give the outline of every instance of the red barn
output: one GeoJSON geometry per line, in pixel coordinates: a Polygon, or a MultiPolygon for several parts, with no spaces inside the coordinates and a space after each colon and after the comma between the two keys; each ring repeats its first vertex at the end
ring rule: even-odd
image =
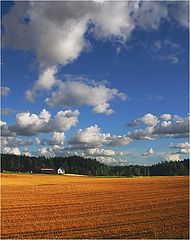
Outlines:
{"type": "Polygon", "coordinates": [[[42,174],[55,174],[56,170],[55,172],[55,169],[51,168],[41,168],[40,171],[42,174]]]}

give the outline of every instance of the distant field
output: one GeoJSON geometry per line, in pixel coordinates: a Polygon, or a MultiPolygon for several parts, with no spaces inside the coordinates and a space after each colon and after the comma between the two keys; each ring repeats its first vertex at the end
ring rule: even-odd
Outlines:
{"type": "Polygon", "coordinates": [[[1,228],[2,232],[1,238],[17,239],[28,238],[32,239],[79,238],[159,238],[179,238],[177,239],[189,238],[188,234],[189,230],[188,223],[188,185],[189,177],[159,177],[125,178],[101,178],[69,176],[62,176],[19,174],[1,174],[2,190],[2,212],[1,216],[2,224],[1,228]]]}

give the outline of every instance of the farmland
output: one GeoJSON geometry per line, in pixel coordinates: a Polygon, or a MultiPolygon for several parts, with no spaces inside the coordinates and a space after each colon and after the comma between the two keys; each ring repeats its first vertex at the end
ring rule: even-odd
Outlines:
{"type": "Polygon", "coordinates": [[[128,178],[108,178],[69,176],[64,176],[21,174],[1,174],[2,192],[2,210],[1,219],[2,238],[17,239],[29,239],[81,238],[152,238],[188,238],[188,201],[189,197],[188,186],[189,177],[150,177],[128,178]]]}

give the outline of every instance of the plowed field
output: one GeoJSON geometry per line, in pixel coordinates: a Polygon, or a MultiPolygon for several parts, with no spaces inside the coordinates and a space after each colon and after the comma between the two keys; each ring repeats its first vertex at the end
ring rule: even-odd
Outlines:
{"type": "Polygon", "coordinates": [[[189,214],[188,207],[188,185],[189,177],[159,177],[125,178],[103,178],[71,176],[66,176],[14,174],[1,174],[2,190],[2,202],[1,225],[2,233],[1,238],[18,239],[37,239],[41,238],[46,239],[53,239],[58,238],[62,239],[85,238],[120,238],[124,239],[139,238],[149,239],[162,238],[188,238],[188,218],[189,214]]]}

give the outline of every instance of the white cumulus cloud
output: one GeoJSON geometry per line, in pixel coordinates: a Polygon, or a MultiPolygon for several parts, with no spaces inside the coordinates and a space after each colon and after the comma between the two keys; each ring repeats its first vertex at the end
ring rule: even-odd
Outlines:
{"type": "Polygon", "coordinates": [[[74,126],[78,123],[78,119],[79,111],[77,110],[72,111],[72,110],[61,111],[57,112],[57,113],[54,118],[51,118],[51,115],[47,110],[43,109],[39,115],[35,114],[30,114],[30,112],[17,113],[16,118],[16,122],[15,124],[10,126],[9,129],[19,135],[23,135],[30,136],[41,133],[60,132],[58,133],[64,132],[68,130],[73,126],[74,126]]]}
{"type": "Polygon", "coordinates": [[[159,136],[172,137],[188,137],[189,133],[189,116],[187,117],[181,118],[177,120],[173,119],[172,121],[163,121],[156,125],[154,129],[153,133],[159,135],[159,136]]]}
{"type": "Polygon", "coordinates": [[[132,132],[128,132],[127,135],[129,137],[134,140],[154,140],[156,136],[153,135],[153,132],[154,128],[152,127],[148,127],[144,129],[139,129],[132,132]]]}
{"type": "Polygon", "coordinates": [[[64,145],[65,135],[63,132],[53,132],[51,138],[52,139],[41,139],[41,141],[38,137],[36,140],[36,143],[37,145],[42,144],[42,145],[46,144],[52,146],[57,145],[55,146],[60,146],[64,145]]]}
{"type": "Polygon", "coordinates": [[[143,116],[143,117],[135,119],[135,120],[129,123],[128,122],[128,126],[132,126],[132,127],[134,126],[135,127],[142,123],[143,124],[147,125],[148,126],[155,126],[158,122],[158,117],[150,113],[148,113],[143,116]]]}
{"type": "Polygon", "coordinates": [[[70,144],[78,147],[85,148],[90,148],[100,146],[123,146],[129,144],[132,140],[132,139],[124,135],[122,136],[116,135],[112,135],[109,133],[101,133],[101,129],[96,125],[92,126],[91,126],[84,129],[79,129],[70,140],[69,143],[70,144]]]}
{"type": "Polygon", "coordinates": [[[127,136],[133,139],[140,140],[152,140],[159,137],[167,137],[180,138],[184,138],[189,136],[189,120],[190,120],[189,116],[185,117],[181,117],[177,115],[172,116],[169,114],[164,114],[159,117],[153,115],[149,113],[145,114],[142,118],[138,118],[128,124],[128,126],[139,126],[140,123],[144,123],[144,124],[149,126],[144,129],[138,129],[132,132],[127,132],[127,136]]]}
{"type": "Polygon", "coordinates": [[[163,19],[169,21],[175,18],[181,26],[188,27],[188,4],[185,2],[174,3],[168,2],[148,2],[144,1],[108,2],[65,2],[59,1],[55,2],[43,1],[34,1],[22,2],[16,1],[14,5],[7,14],[3,15],[2,24],[5,31],[3,35],[3,43],[16,49],[25,50],[31,50],[35,53],[40,69],[40,77],[34,84],[31,90],[26,93],[28,99],[33,100],[39,87],[49,89],[54,85],[54,77],[51,70],[60,65],[65,65],[72,62],[79,57],[82,52],[89,48],[90,44],[86,36],[87,32],[96,38],[106,40],[113,40],[117,39],[122,44],[126,44],[132,33],[137,27],[146,30],[156,30],[163,19]],[[44,75],[48,78],[47,86],[44,86],[44,75]]]}
{"type": "Polygon", "coordinates": [[[1,153],[8,154],[20,155],[20,151],[18,147],[6,147],[0,150],[3,152],[1,153]]]}
{"type": "Polygon", "coordinates": [[[113,111],[110,107],[109,101],[114,100],[112,99],[118,98],[122,100],[126,100],[127,99],[127,95],[118,91],[118,90],[113,88],[113,89],[109,88],[102,84],[97,85],[93,85],[93,84],[74,81],[69,81],[65,82],[60,82],[59,85],[59,90],[53,92],[50,98],[46,98],[45,102],[50,106],[52,107],[57,106],[76,106],[85,105],[92,106],[95,113],[103,113],[109,115],[113,113],[113,111]]]}
{"type": "Polygon", "coordinates": [[[190,153],[190,143],[186,142],[182,143],[172,144],[172,143],[168,146],[171,148],[178,149],[178,152],[176,153],[181,154],[186,154],[190,153]]]}
{"type": "Polygon", "coordinates": [[[161,120],[166,121],[171,120],[172,117],[171,114],[163,114],[158,118],[161,120]]]}
{"type": "Polygon", "coordinates": [[[167,161],[180,161],[180,155],[179,154],[175,154],[167,153],[164,155],[164,159],[167,161]]]}

